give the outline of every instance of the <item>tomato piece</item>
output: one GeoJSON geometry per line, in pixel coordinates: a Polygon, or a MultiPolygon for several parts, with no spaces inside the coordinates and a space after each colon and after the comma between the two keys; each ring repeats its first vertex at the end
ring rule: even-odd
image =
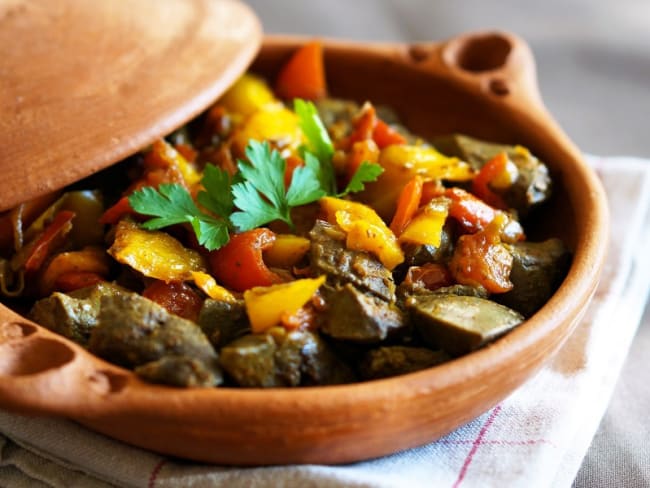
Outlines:
{"type": "Polygon", "coordinates": [[[37,239],[26,260],[24,266],[26,272],[33,272],[39,270],[45,261],[52,252],[63,244],[66,236],[72,229],[72,221],[76,215],[75,212],[64,210],[57,213],[51,223],[45,229],[38,239],[37,239]]]}
{"type": "Polygon", "coordinates": [[[407,139],[398,132],[383,121],[378,118],[372,134],[372,138],[380,149],[382,149],[390,145],[397,144],[406,144],[407,139]]]}
{"type": "Polygon", "coordinates": [[[276,237],[271,230],[264,228],[259,228],[233,235],[225,246],[210,253],[209,260],[212,272],[218,281],[230,289],[240,292],[259,286],[268,286],[283,282],[280,276],[270,270],[263,261],[263,252],[272,248],[276,237]]]}
{"type": "Polygon", "coordinates": [[[458,241],[449,265],[450,272],[456,281],[461,284],[473,286],[481,286],[491,293],[503,293],[512,289],[513,285],[509,279],[513,261],[513,257],[507,249],[502,245],[500,237],[503,227],[506,223],[505,214],[501,214],[483,230],[474,234],[469,234],[461,236],[458,241]]]}
{"type": "Polygon", "coordinates": [[[322,44],[317,39],[300,47],[282,68],[276,80],[275,89],[278,96],[285,99],[300,98],[311,100],[323,98],[327,93],[322,44]]]}
{"type": "Polygon", "coordinates": [[[188,285],[182,282],[174,282],[166,283],[163,281],[157,280],[152,283],[143,291],[142,295],[164,307],[168,312],[193,321],[197,320],[203,301],[199,295],[188,285]]]}
{"type": "Polygon", "coordinates": [[[430,290],[434,290],[441,287],[453,285],[453,280],[448,270],[444,265],[433,263],[426,263],[421,266],[411,266],[408,270],[403,283],[407,285],[419,285],[430,290]]]}

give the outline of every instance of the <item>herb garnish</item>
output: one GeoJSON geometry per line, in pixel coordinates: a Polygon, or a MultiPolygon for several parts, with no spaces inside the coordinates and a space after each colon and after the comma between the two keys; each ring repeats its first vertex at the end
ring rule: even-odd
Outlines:
{"type": "Polygon", "coordinates": [[[380,166],[366,161],[362,162],[344,190],[337,192],[332,159],[334,147],[325,127],[313,103],[295,99],[294,108],[299,120],[299,125],[307,141],[301,152],[306,165],[295,168],[289,186],[285,189],[284,178],[286,167],[286,160],[266,142],[250,140],[245,151],[248,161],[238,161],[239,172],[232,179],[227,172],[209,164],[205,168],[201,183],[204,189],[198,193],[197,200],[207,212],[197,207],[186,188],[178,184],[161,184],[157,190],[151,187],[145,187],[132,193],[129,197],[130,206],[138,213],[154,217],[142,224],[144,228],[152,230],[182,223],[191,224],[199,243],[211,251],[224,246],[229,240],[230,231],[245,231],[279,220],[293,227],[290,214],[292,208],[314,202],[327,195],[342,196],[363,190],[365,183],[375,181],[384,169],[380,166]]]}

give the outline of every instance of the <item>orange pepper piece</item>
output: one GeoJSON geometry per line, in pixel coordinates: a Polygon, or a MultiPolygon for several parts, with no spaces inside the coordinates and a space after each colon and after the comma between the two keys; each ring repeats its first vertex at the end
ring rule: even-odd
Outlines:
{"type": "Polygon", "coordinates": [[[378,119],[372,134],[372,138],[380,149],[382,149],[390,145],[397,144],[406,144],[407,140],[398,132],[380,119],[378,119]]]}
{"type": "Polygon", "coordinates": [[[399,197],[395,214],[390,224],[390,228],[397,237],[402,233],[415,214],[419,206],[422,195],[423,187],[423,179],[417,175],[409,181],[402,190],[399,197]]]}
{"type": "Polygon", "coordinates": [[[259,228],[233,235],[225,246],[210,253],[209,260],[212,272],[218,281],[230,289],[240,292],[256,287],[262,287],[280,283],[283,281],[280,276],[270,270],[263,261],[263,252],[271,248],[276,238],[275,234],[270,230],[265,228],[259,228]]]}
{"type": "Polygon", "coordinates": [[[304,45],[298,49],[283,67],[276,80],[275,90],[278,96],[285,99],[300,98],[311,100],[325,97],[327,93],[322,45],[320,41],[314,40],[304,45]]]}

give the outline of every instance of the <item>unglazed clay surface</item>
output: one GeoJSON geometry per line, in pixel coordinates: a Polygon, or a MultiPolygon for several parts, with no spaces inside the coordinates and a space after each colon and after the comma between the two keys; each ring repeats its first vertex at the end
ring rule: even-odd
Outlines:
{"type": "MultiPolygon", "coordinates": [[[[66,416],[107,435],[158,452],[200,461],[246,465],[301,463],[343,463],[372,458],[430,442],[474,418],[504,398],[542,366],[556,352],[575,327],[595,289],[604,257],[607,232],[606,200],[600,184],[579,153],[543,108],[537,89],[533,59],[527,45],[517,38],[503,33],[480,33],[457,37],[446,42],[414,45],[377,45],[325,42],[325,56],[330,92],[336,96],[390,104],[409,128],[425,137],[457,131],[489,140],[526,145],[548,164],[558,185],[554,202],[540,218],[546,223],[533,231],[541,236],[558,235],[570,244],[575,256],[568,276],[550,301],[522,326],[484,349],[431,369],[394,378],[341,386],[294,389],[174,389],[142,383],[131,373],[101,361],[76,346],[4,308],[0,308],[0,407],[25,412],[66,416]]],[[[282,64],[304,39],[275,37],[267,39],[252,69],[272,79],[282,64]]]]}

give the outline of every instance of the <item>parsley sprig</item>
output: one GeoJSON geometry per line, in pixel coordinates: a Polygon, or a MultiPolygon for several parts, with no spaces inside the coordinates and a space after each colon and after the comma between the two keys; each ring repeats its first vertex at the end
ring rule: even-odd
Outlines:
{"type": "Polygon", "coordinates": [[[226,219],[208,214],[200,210],[192,199],[188,191],[182,186],[178,184],[161,184],[157,190],[151,187],[145,187],[132,193],[129,197],[129,202],[132,208],[139,213],[156,217],[147,221],[142,225],[146,229],[153,230],[183,223],[191,224],[199,243],[209,250],[219,249],[229,241],[229,223],[226,219]]]}
{"type": "Polygon", "coordinates": [[[306,145],[300,149],[306,165],[294,169],[289,186],[285,189],[286,160],[266,142],[250,141],[245,151],[248,161],[238,161],[239,172],[232,178],[227,172],[209,164],[205,168],[201,183],[204,189],[198,193],[197,200],[202,208],[196,205],[186,188],[178,184],[162,184],[156,189],[147,186],[129,195],[130,206],[140,214],[154,217],[143,224],[144,228],[152,230],[183,223],[190,223],[197,237],[198,242],[209,250],[216,250],[228,243],[230,231],[243,231],[253,229],[277,220],[283,221],[293,228],[290,209],[314,202],[327,195],[342,196],[363,190],[366,183],[376,180],[383,170],[379,165],[363,161],[343,191],[338,192],[332,161],[334,146],[314,104],[296,98],[294,105],[301,129],[306,139],[306,145]]]}
{"type": "Polygon", "coordinates": [[[268,143],[251,140],[246,149],[246,156],[250,162],[238,161],[238,167],[243,180],[233,185],[231,189],[235,205],[239,210],[235,211],[230,217],[231,222],[240,230],[249,230],[276,220],[281,220],[293,227],[290,214],[291,208],[314,202],[327,195],[321,186],[313,167],[306,166],[298,167],[293,171],[292,177],[289,187],[285,190],[284,178],[286,167],[286,160],[276,151],[271,149],[268,143]]]}

